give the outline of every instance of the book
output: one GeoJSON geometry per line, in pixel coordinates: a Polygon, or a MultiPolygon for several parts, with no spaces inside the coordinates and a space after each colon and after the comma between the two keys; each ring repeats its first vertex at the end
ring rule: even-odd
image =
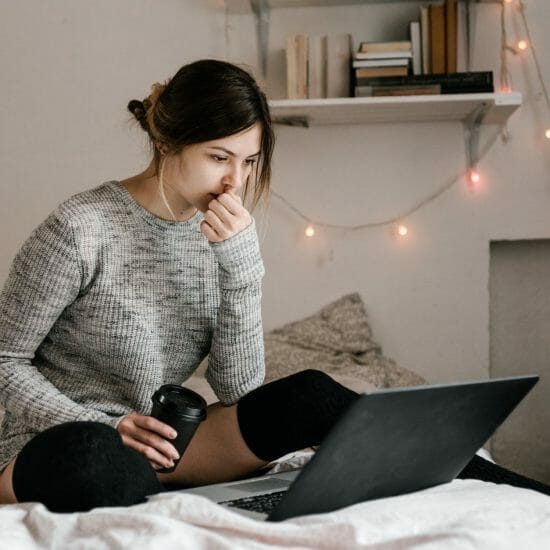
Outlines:
{"type": "Polygon", "coordinates": [[[405,51],[411,51],[411,41],[396,41],[378,42],[374,42],[362,41],[359,46],[359,52],[374,52],[405,51]]]}
{"type": "Polygon", "coordinates": [[[396,86],[427,85],[440,84],[442,94],[457,93],[494,93],[493,76],[493,71],[476,71],[474,72],[460,72],[447,74],[414,75],[398,76],[376,77],[361,77],[356,79],[355,86],[396,86]]]}
{"type": "Polygon", "coordinates": [[[326,64],[327,60],[326,53],[326,40],[325,36],[319,35],[312,35],[308,37],[308,98],[324,98],[327,96],[326,89],[326,64]]]}
{"type": "Polygon", "coordinates": [[[420,21],[409,21],[409,35],[411,43],[412,67],[412,74],[422,74],[422,61],[421,38],[420,21]]]}
{"type": "Polygon", "coordinates": [[[386,59],[377,59],[355,60],[351,63],[353,68],[367,67],[390,66],[409,66],[409,58],[388,58],[386,59]]]}
{"type": "Polygon", "coordinates": [[[404,50],[400,51],[392,51],[382,52],[384,51],[376,52],[356,52],[353,59],[377,59],[400,58],[406,57],[408,58],[412,58],[414,53],[410,50],[404,50]]]}
{"type": "Polygon", "coordinates": [[[351,35],[348,33],[326,35],[326,41],[327,63],[326,67],[327,75],[327,97],[350,97],[350,87],[351,75],[350,71],[351,67],[350,61],[352,56],[351,43],[351,35]]]}
{"type": "Polygon", "coordinates": [[[429,6],[425,5],[420,7],[420,17],[421,39],[422,61],[422,74],[430,74],[431,70],[430,61],[431,54],[430,49],[430,37],[429,14],[429,6]]]}
{"type": "Polygon", "coordinates": [[[364,68],[359,68],[355,70],[355,74],[356,80],[363,78],[377,77],[394,76],[406,76],[408,73],[408,67],[366,67],[364,68]]]}
{"type": "Polygon", "coordinates": [[[430,85],[428,86],[404,86],[388,87],[384,86],[380,87],[372,87],[372,97],[395,96],[426,95],[437,95],[441,94],[441,85],[430,85]]]}
{"type": "Polygon", "coordinates": [[[308,46],[308,36],[304,34],[292,34],[287,37],[286,42],[286,56],[287,78],[287,95],[289,99],[306,99],[308,96],[307,82],[308,72],[307,64],[308,46]]]}
{"type": "Polygon", "coordinates": [[[441,85],[404,85],[402,86],[357,86],[354,88],[354,92],[355,97],[369,97],[421,95],[437,95],[441,93],[441,85]]]}
{"type": "Polygon", "coordinates": [[[457,72],[457,0],[445,0],[445,43],[446,65],[446,73],[457,72]]]}
{"type": "Polygon", "coordinates": [[[445,5],[433,4],[429,6],[430,20],[430,49],[431,53],[430,57],[431,73],[438,74],[446,72],[445,35],[445,5]]]}

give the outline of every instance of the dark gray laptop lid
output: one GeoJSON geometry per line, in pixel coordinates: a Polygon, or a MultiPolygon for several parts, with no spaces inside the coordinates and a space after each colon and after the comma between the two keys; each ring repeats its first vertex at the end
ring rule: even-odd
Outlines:
{"type": "Polygon", "coordinates": [[[349,407],[325,439],[317,453],[296,479],[280,503],[267,519],[275,521],[307,514],[328,512],[366,500],[394,496],[452,481],[535,384],[539,376],[529,376],[474,382],[393,389],[363,395],[349,407]]]}

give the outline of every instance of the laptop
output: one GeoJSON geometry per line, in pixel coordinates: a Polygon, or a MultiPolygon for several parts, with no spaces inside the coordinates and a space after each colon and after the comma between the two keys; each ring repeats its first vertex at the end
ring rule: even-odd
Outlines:
{"type": "Polygon", "coordinates": [[[182,490],[183,493],[201,495],[241,513],[260,520],[277,521],[304,515],[330,512],[359,502],[404,494],[452,481],[537,382],[540,377],[531,375],[482,381],[388,389],[361,395],[344,413],[327,435],[311,460],[302,469],[182,490]]]}

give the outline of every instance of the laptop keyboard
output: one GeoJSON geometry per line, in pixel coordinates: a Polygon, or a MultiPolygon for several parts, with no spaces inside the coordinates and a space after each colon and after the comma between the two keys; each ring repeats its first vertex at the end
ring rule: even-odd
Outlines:
{"type": "Polygon", "coordinates": [[[245,497],[228,501],[218,503],[224,505],[231,507],[235,507],[265,514],[269,514],[278,504],[287,490],[264,494],[256,495],[249,497],[245,497]]]}

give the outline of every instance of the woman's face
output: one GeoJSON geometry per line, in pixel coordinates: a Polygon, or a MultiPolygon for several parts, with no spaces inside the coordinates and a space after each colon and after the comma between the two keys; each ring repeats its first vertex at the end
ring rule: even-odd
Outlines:
{"type": "Polygon", "coordinates": [[[237,194],[246,182],[260,154],[261,138],[261,125],[257,123],[250,128],[227,137],[185,146],[180,154],[167,158],[164,178],[167,185],[178,196],[181,208],[195,208],[203,212],[207,211],[209,202],[223,192],[233,192],[237,194]]]}

